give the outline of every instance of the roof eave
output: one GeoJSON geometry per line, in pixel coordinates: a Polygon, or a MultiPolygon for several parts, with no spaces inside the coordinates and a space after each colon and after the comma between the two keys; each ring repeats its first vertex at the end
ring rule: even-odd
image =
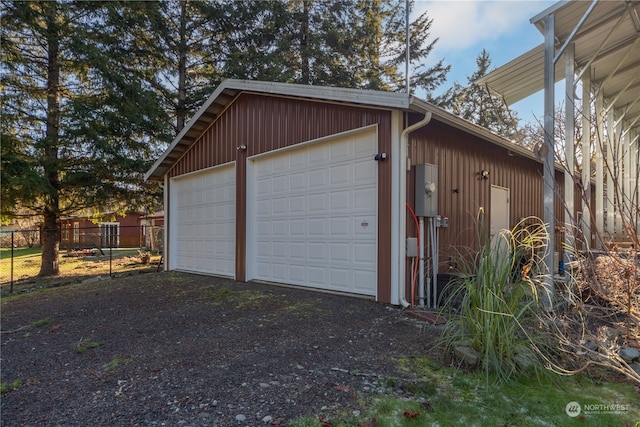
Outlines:
{"type": "Polygon", "coordinates": [[[441,108],[420,99],[416,99],[412,101],[412,107],[422,112],[430,112],[437,121],[461,130],[513,152],[523,156],[541,162],[535,156],[532,151],[516,143],[496,134],[489,130],[481,126],[477,125],[448,112],[441,108]]]}
{"type": "Polygon", "coordinates": [[[564,6],[570,2],[568,1],[560,1],[555,3],[536,15],[530,19],[530,23],[537,26],[540,31],[543,32],[540,22],[547,16],[555,13],[564,6]]]}
{"type": "Polygon", "coordinates": [[[144,176],[144,181],[161,181],[163,177],[169,169],[169,166],[162,166],[171,153],[173,153],[178,145],[191,145],[189,144],[184,144],[184,139],[187,134],[202,117],[211,107],[224,91],[226,87],[224,84],[219,85],[209,98],[205,102],[202,106],[177,135],[166,150],[158,159],[144,176]]]}
{"type": "Polygon", "coordinates": [[[191,144],[195,142],[208,126],[204,126],[194,133],[194,128],[198,122],[202,120],[204,115],[208,115],[208,123],[217,116],[220,111],[214,112],[216,105],[222,111],[239,93],[256,93],[340,102],[344,103],[365,105],[393,109],[401,109],[406,110],[410,108],[410,97],[404,93],[387,92],[368,90],[345,88],[314,86],[284,83],[231,79],[227,79],[222,81],[213,93],[174,139],[165,151],[144,176],[144,181],[161,181],[173,164],[191,144]],[[177,154],[176,158],[171,159],[172,154],[177,154]],[[184,150],[179,151],[180,146],[184,146],[184,150]]]}

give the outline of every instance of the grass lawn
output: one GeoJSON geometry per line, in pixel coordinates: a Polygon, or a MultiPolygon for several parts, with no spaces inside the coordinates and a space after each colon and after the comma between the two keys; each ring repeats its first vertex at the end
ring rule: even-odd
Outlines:
{"type": "MultiPolygon", "coordinates": [[[[22,279],[36,276],[40,270],[41,248],[15,248],[13,251],[13,274],[14,282],[22,279]]],[[[3,284],[10,282],[11,276],[11,261],[12,253],[11,248],[0,248],[0,283],[3,284]]]]}
{"type": "MultiPolygon", "coordinates": [[[[15,248],[13,252],[13,278],[14,284],[27,284],[31,285],[35,283],[45,285],[49,281],[54,281],[80,279],[90,276],[121,273],[125,271],[148,268],[149,266],[140,262],[137,248],[113,248],[110,253],[109,249],[104,249],[104,255],[81,257],[66,257],[64,251],[60,251],[60,274],[54,278],[38,278],[41,262],[41,248],[15,248]]],[[[0,286],[7,287],[11,281],[11,248],[0,248],[0,286]]],[[[152,261],[159,262],[159,256],[152,257],[152,261]]]]}
{"type": "Polygon", "coordinates": [[[640,395],[637,389],[627,384],[594,380],[582,375],[571,377],[555,377],[549,381],[541,382],[529,379],[514,380],[500,385],[488,385],[483,374],[467,373],[451,368],[441,368],[427,358],[420,358],[399,361],[402,367],[416,375],[415,384],[395,384],[393,379],[387,379],[388,386],[402,389],[411,393],[397,394],[388,392],[361,396],[362,414],[347,414],[337,419],[327,419],[320,417],[298,419],[292,423],[291,427],[358,427],[362,426],[389,427],[444,426],[519,426],[637,426],[640,421],[640,395]]]}

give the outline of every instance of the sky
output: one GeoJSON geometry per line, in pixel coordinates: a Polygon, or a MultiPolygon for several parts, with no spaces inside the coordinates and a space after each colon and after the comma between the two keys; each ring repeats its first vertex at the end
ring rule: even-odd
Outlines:
{"type": "MultiPolygon", "coordinates": [[[[443,85],[443,89],[451,87],[456,82],[466,86],[468,77],[476,71],[476,59],[483,48],[487,51],[492,61],[492,69],[503,65],[544,42],[544,37],[529,20],[557,1],[536,0],[416,0],[413,17],[418,16],[426,11],[433,21],[429,41],[439,39],[429,57],[435,62],[440,59],[451,66],[451,70],[448,74],[448,81],[443,85]]],[[[515,104],[511,108],[516,111],[523,122],[534,122],[543,118],[543,98],[541,92],[515,104]]]]}

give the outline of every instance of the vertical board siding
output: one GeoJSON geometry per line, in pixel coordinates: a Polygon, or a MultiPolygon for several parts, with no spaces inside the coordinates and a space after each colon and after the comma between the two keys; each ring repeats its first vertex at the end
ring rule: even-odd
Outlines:
{"type": "MultiPolygon", "coordinates": [[[[429,162],[438,166],[438,213],[449,218],[449,228],[439,228],[439,272],[445,272],[459,265],[461,254],[467,254],[479,248],[478,212],[484,207],[485,227],[489,227],[490,213],[490,191],[493,184],[510,190],[510,227],[515,226],[521,219],[532,216],[543,218],[543,171],[541,163],[509,151],[484,140],[434,120],[427,126],[411,134],[409,151],[412,165],[429,162]],[[479,174],[483,169],[489,171],[489,179],[483,180],[479,174]]],[[[413,167],[407,177],[407,202],[414,207],[415,171],[413,167]]],[[[555,212],[558,223],[564,220],[564,207],[557,196],[555,212]]],[[[413,219],[407,216],[407,236],[415,236],[416,232],[413,219]]],[[[556,178],[562,188],[563,178],[561,172],[556,172],[556,178]]],[[[558,250],[562,235],[558,233],[556,237],[556,250],[558,250]]]]}
{"type": "MultiPolygon", "coordinates": [[[[238,155],[236,148],[241,145],[247,145],[246,156],[252,156],[329,135],[373,124],[390,121],[390,112],[388,111],[317,102],[305,101],[269,96],[243,94],[223,112],[212,125],[188,150],[169,172],[169,178],[236,160],[238,155]]],[[[390,139],[390,125],[386,124],[389,134],[386,138],[390,139]]]]}
{"type": "MultiPolygon", "coordinates": [[[[379,152],[391,153],[391,111],[273,96],[244,93],[239,95],[187,151],[168,173],[170,178],[236,160],[236,192],[236,276],[238,280],[246,280],[246,161],[248,157],[334,134],[378,123],[378,144],[379,152]],[[247,145],[247,151],[236,150],[239,145],[247,145]]],[[[391,190],[391,162],[377,162],[378,172],[378,301],[390,302],[391,296],[391,190]]]]}

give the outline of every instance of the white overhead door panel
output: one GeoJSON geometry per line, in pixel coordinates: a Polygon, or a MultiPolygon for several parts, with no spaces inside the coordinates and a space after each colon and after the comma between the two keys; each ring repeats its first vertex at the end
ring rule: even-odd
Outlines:
{"type": "Polygon", "coordinates": [[[231,164],[173,179],[171,183],[170,248],[170,265],[172,269],[235,277],[235,226],[236,206],[235,202],[236,180],[235,164],[231,164]]]}
{"type": "Polygon", "coordinates": [[[377,149],[377,135],[375,129],[368,129],[253,159],[249,162],[248,229],[248,278],[253,279],[375,296],[377,289],[377,166],[373,158],[377,149]]]}

